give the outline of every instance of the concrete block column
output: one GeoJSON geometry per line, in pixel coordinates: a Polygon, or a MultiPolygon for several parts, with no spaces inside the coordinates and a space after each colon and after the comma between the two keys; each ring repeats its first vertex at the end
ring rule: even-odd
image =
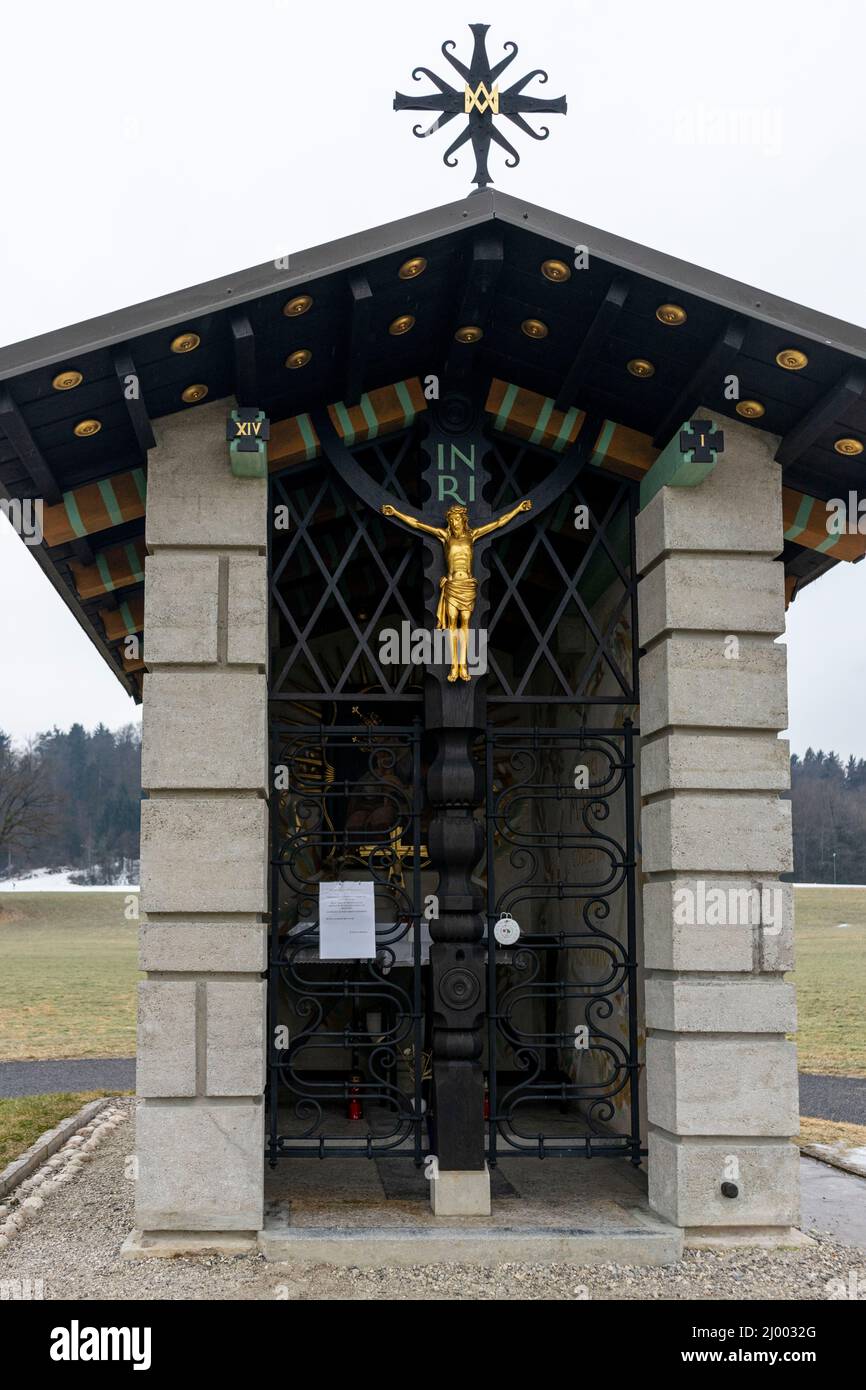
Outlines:
{"type": "Polygon", "coordinates": [[[788,1228],[798,1221],[798,1102],[795,1048],[785,1037],[795,1026],[794,994],[782,974],[792,967],[792,889],[778,878],[792,867],[790,803],[779,799],[788,782],[788,746],[776,736],[787,725],[786,650],[774,641],[784,630],[783,538],[780,467],[774,461],[777,439],[702,409],[694,413],[724,430],[726,446],[709,478],[694,488],[663,487],[637,517],[641,707],[641,773],[647,1050],[648,1158],[650,1201],[656,1212],[684,1228],[788,1228]]]}
{"type": "Polygon", "coordinates": [[[263,1225],[263,1098],[266,1050],[265,994],[267,883],[267,480],[231,476],[224,427],[234,401],[228,398],[155,422],[156,447],[149,459],[146,540],[143,745],[142,781],[149,798],[142,805],[142,906],[148,919],[141,931],[141,967],[148,973],[139,997],[136,1226],[143,1232],[253,1232],[263,1225]]]}

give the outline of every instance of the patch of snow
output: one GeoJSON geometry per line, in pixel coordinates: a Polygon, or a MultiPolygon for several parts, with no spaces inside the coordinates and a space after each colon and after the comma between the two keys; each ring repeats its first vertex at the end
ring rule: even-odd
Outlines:
{"type": "Polygon", "coordinates": [[[77,892],[139,892],[139,884],[121,883],[107,885],[85,886],[69,883],[70,875],[80,874],[80,869],[58,871],[45,869],[40,869],[23,876],[0,879],[0,892],[56,892],[60,891],[77,892]]]}
{"type": "Polygon", "coordinates": [[[843,1143],[837,1142],[832,1144],[818,1143],[806,1146],[804,1152],[816,1158],[822,1159],[832,1165],[866,1178],[866,1147],[847,1147],[843,1143]]]}
{"type": "Polygon", "coordinates": [[[845,889],[866,889],[866,884],[845,884],[823,883],[804,883],[797,882],[793,886],[798,888],[845,889]]]}

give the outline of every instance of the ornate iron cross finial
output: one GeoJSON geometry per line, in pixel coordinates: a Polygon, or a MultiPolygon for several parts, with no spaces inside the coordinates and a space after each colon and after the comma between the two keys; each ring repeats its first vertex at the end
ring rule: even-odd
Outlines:
{"type": "Polygon", "coordinates": [[[416,68],[411,76],[418,81],[424,74],[438,89],[438,94],[414,97],[395,93],[394,110],[437,111],[441,113],[429,128],[413,127],[413,135],[424,139],[460,114],[468,115],[467,126],[445,152],[443,160],[448,167],[456,167],[458,161],[451,157],[462,145],[471,140],[476,161],[474,181],[479,191],[491,183],[487,163],[491,140],[502,147],[510,157],[506,161],[507,167],[514,168],[520,161],[520,155],[493,123],[494,116],[503,115],[532,139],[543,140],[550,134],[547,126],[536,132],[520,113],[566,113],[567,105],[565,96],[549,100],[523,95],[523,89],[535,77],[546,83],[548,74],[539,68],[500,93],[497,79],[518,53],[517,45],[510,41],[505,44],[506,55],[492,68],[486,50],[486,35],[490,25],[473,23],[470,28],[474,36],[473,57],[468,68],[453,55],[454,41],[446,41],[442,46],[442,53],[464,80],[463,91],[456,89],[424,67],[416,68]]]}

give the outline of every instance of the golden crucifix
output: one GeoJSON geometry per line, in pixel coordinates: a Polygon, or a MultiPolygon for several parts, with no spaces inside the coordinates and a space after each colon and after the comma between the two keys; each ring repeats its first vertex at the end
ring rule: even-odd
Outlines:
{"type": "Polygon", "coordinates": [[[437,629],[448,629],[450,634],[452,666],[447,679],[451,682],[470,679],[467,665],[468,633],[477,595],[477,582],[473,573],[473,547],[477,540],[505,526],[520,513],[530,511],[533,505],[529,499],[525,499],[497,519],[474,528],[470,528],[467,507],[455,504],[445,514],[445,528],[430,525],[400,511],[391,504],[382,504],[383,515],[394,517],[411,527],[438,539],[444,546],[446,575],[440,580],[440,595],[437,610],[437,629]]]}

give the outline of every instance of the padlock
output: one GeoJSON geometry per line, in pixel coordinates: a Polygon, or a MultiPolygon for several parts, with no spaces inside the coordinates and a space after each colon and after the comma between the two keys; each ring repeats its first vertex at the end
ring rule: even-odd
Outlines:
{"type": "Polygon", "coordinates": [[[499,919],[494,926],[494,938],[500,945],[507,946],[514,945],[520,936],[520,927],[509,911],[503,911],[499,919]]]}

